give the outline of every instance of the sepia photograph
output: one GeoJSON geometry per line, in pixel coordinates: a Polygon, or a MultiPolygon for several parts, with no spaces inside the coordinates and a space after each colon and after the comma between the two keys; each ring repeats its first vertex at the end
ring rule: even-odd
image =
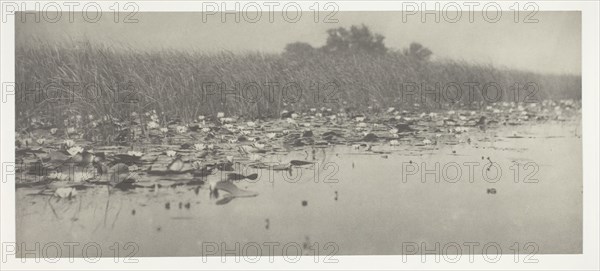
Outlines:
{"type": "Polygon", "coordinates": [[[599,51],[584,44],[582,10],[540,10],[536,2],[480,3],[472,11],[465,2],[402,2],[390,9],[350,8],[339,2],[190,2],[190,10],[144,8],[142,2],[59,2],[3,3],[2,19],[14,25],[12,77],[3,77],[2,100],[14,104],[14,110],[2,111],[2,120],[11,119],[2,138],[2,153],[14,158],[10,168],[3,166],[2,193],[10,193],[13,216],[14,241],[2,245],[3,263],[6,254],[24,263],[29,259],[83,259],[89,263],[100,260],[135,263],[169,257],[198,257],[197,263],[297,262],[302,259],[331,269],[349,256],[397,256],[396,269],[403,263],[495,263],[501,260],[531,268],[547,255],[584,255],[584,243],[590,241],[597,251],[597,241],[583,237],[588,223],[597,223],[597,213],[589,220],[584,214],[584,180],[597,175],[584,173],[584,152],[597,158],[597,94],[594,102],[596,115],[584,122],[585,93],[598,91],[586,87],[585,74],[584,49],[599,51]],[[596,142],[588,148],[582,138],[596,142]]]}

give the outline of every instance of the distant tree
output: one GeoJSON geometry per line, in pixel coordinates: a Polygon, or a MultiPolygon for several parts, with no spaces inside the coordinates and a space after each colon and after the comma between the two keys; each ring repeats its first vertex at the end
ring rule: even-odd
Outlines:
{"type": "Polygon", "coordinates": [[[387,52],[387,49],[383,42],[384,38],[382,35],[374,33],[365,25],[359,26],[351,26],[349,30],[342,27],[327,30],[328,37],[325,45],[321,49],[327,53],[338,52],[362,52],[383,54],[387,52]]]}
{"type": "Polygon", "coordinates": [[[411,43],[408,49],[404,49],[404,55],[420,60],[429,60],[430,56],[433,54],[432,51],[425,47],[419,43],[415,42],[411,43]]]}
{"type": "Polygon", "coordinates": [[[298,56],[302,57],[310,55],[317,51],[314,47],[307,43],[301,42],[295,42],[293,43],[287,44],[284,50],[284,55],[289,56],[298,56]]]}

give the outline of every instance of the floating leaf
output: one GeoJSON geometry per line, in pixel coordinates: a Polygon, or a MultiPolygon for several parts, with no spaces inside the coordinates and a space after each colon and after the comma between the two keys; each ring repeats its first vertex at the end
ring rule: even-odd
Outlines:
{"type": "Polygon", "coordinates": [[[314,162],[305,161],[299,160],[294,160],[290,161],[290,164],[294,166],[302,166],[307,165],[314,164],[314,162]]]}
{"type": "Polygon", "coordinates": [[[77,195],[77,192],[75,188],[71,187],[60,187],[62,188],[57,188],[54,194],[56,196],[60,198],[69,198],[73,197],[77,195]]]}
{"type": "Polygon", "coordinates": [[[56,162],[64,162],[71,158],[70,157],[68,153],[61,151],[51,151],[48,153],[48,157],[49,157],[51,161],[56,162]]]}

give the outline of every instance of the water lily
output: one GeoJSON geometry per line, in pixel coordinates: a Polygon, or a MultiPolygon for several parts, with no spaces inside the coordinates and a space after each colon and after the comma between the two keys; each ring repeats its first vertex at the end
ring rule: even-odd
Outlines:
{"type": "Polygon", "coordinates": [[[73,146],[75,147],[72,147],[68,149],[67,148],[67,153],[68,151],[69,155],[73,156],[79,153],[83,152],[83,148],[82,148],[78,146],[73,146]]]}
{"type": "Polygon", "coordinates": [[[35,141],[40,145],[43,145],[45,143],[45,139],[44,138],[40,138],[35,141]]]}
{"type": "Polygon", "coordinates": [[[74,131],[76,131],[74,127],[68,127],[66,131],[67,133],[68,134],[72,134],[76,132],[74,131]]]}
{"type": "Polygon", "coordinates": [[[424,139],[423,142],[423,144],[429,145],[432,144],[432,141],[428,139],[424,139]]]}
{"type": "Polygon", "coordinates": [[[148,122],[147,127],[148,125],[148,129],[155,129],[160,127],[160,126],[157,122],[153,121],[149,121],[151,122],[148,122]]]}
{"type": "Polygon", "coordinates": [[[355,120],[357,122],[364,122],[365,118],[366,117],[356,117],[355,120]]]}
{"type": "Polygon", "coordinates": [[[187,130],[187,126],[177,126],[176,129],[178,133],[185,133],[187,130]]]}
{"type": "Polygon", "coordinates": [[[226,115],[222,112],[218,112],[217,114],[217,118],[222,118],[226,115]]]}
{"type": "Polygon", "coordinates": [[[248,158],[252,161],[260,161],[262,158],[262,156],[258,154],[254,153],[250,154],[249,154],[248,158]]]}
{"type": "Polygon", "coordinates": [[[454,132],[461,133],[465,133],[469,131],[469,128],[467,127],[458,127],[454,129],[456,131],[454,132]]]}
{"type": "Polygon", "coordinates": [[[194,144],[194,149],[199,151],[202,150],[206,149],[208,147],[204,144],[198,143],[200,144],[194,144]]]}
{"type": "Polygon", "coordinates": [[[166,127],[162,127],[164,128],[160,128],[160,131],[163,133],[167,133],[168,132],[168,128],[166,127]]]}
{"type": "Polygon", "coordinates": [[[49,173],[47,176],[48,179],[51,180],[65,181],[68,180],[68,175],[61,172],[54,172],[56,171],[49,173]]]}
{"type": "Polygon", "coordinates": [[[128,151],[127,154],[128,155],[130,156],[139,157],[143,156],[143,153],[138,151],[128,151]]]}
{"type": "Polygon", "coordinates": [[[176,155],[176,151],[170,150],[166,151],[165,154],[169,157],[174,157],[176,155]]]}
{"type": "Polygon", "coordinates": [[[398,146],[399,145],[399,141],[397,140],[392,140],[389,142],[391,146],[398,146]]]}
{"type": "Polygon", "coordinates": [[[208,133],[208,131],[209,133],[211,129],[209,128],[202,128],[202,132],[208,133]]]}
{"type": "Polygon", "coordinates": [[[247,126],[250,127],[255,127],[256,125],[256,123],[251,121],[249,121],[248,123],[247,121],[247,126]]]}
{"type": "Polygon", "coordinates": [[[266,137],[270,139],[271,139],[275,138],[276,134],[277,133],[269,133],[265,134],[266,137]]]}
{"type": "Polygon", "coordinates": [[[257,142],[257,143],[252,144],[255,146],[253,147],[256,147],[258,149],[263,149],[265,148],[265,144],[262,144],[257,142]]]}
{"type": "Polygon", "coordinates": [[[34,141],[30,138],[24,138],[22,141],[24,145],[28,146],[29,145],[34,141]]]}
{"type": "Polygon", "coordinates": [[[63,143],[66,147],[70,147],[69,148],[74,146],[75,142],[72,140],[68,139],[64,141],[63,143]]]}
{"type": "Polygon", "coordinates": [[[50,132],[52,135],[56,134],[57,130],[57,128],[52,128],[51,127],[50,132]]]}

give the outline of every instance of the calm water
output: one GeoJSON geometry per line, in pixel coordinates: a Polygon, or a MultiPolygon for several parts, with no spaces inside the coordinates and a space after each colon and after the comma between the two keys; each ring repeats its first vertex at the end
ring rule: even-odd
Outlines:
{"type": "MultiPolygon", "coordinates": [[[[52,198],[33,194],[40,190],[25,188],[17,189],[17,242],[77,242],[82,243],[93,242],[101,244],[104,256],[111,256],[113,252],[109,247],[115,243],[135,242],[139,249],[135,256],[200,256],[208,244],[224,242],[227,249],[233,249],[238,242],[241,247],[253,242],[263,247],[263,254],[267,254],[266,242],[279,242],[274,254],[281,254],[284,244],[299,244],[303,254],[326,254],[348,255],[367,254],[403,254],[403,244],[425,242],[427,248],[450,243],[480,242],[475,253],[481,253],[481,247],[488,243],[498,244],[506,254],[516,242],[523,253],[532,252],[522,247],[532,241],[538,248],[537,253],[582,253],[582,155],[580,123],[568,122],[496,130],[472,135],[472,144],[421,146],[374,146],[372,151],[345,146],[314,149],[314,160],[318,164],[294,169],[291,177],[284,178],[285,171],[261,170],[258,180],[237,182],[237,187],[257,192],[257,197],[237,198],[226,204],[219,204],[209,196],[207,185],[165,187],[174,181],[164,180],[161,188],[140,188],[128,191],[112,190],[108,196],[108,187],[98,186],[82,191],[72,200],[52,198]],[[433,173],[437,163],[441,173],[433,173]],[[423,179],[423,165],[428,170],[423,179]],[[521,164],[518,175],[515,163],[521,164]]],[[[266,158],[271,161],[313,160],[313,149],[307,148],[266,158]]],[[[127,255],[133,251],[121,249],[120,254],[127,255]]],[[[245,254],[256,254],[256,249],[248,249],[245,254]]],[[[251,168],[247,173],[258,172],[251,168]]],[[[209,178],[220,178],[218,174],[209,178]]]]}

